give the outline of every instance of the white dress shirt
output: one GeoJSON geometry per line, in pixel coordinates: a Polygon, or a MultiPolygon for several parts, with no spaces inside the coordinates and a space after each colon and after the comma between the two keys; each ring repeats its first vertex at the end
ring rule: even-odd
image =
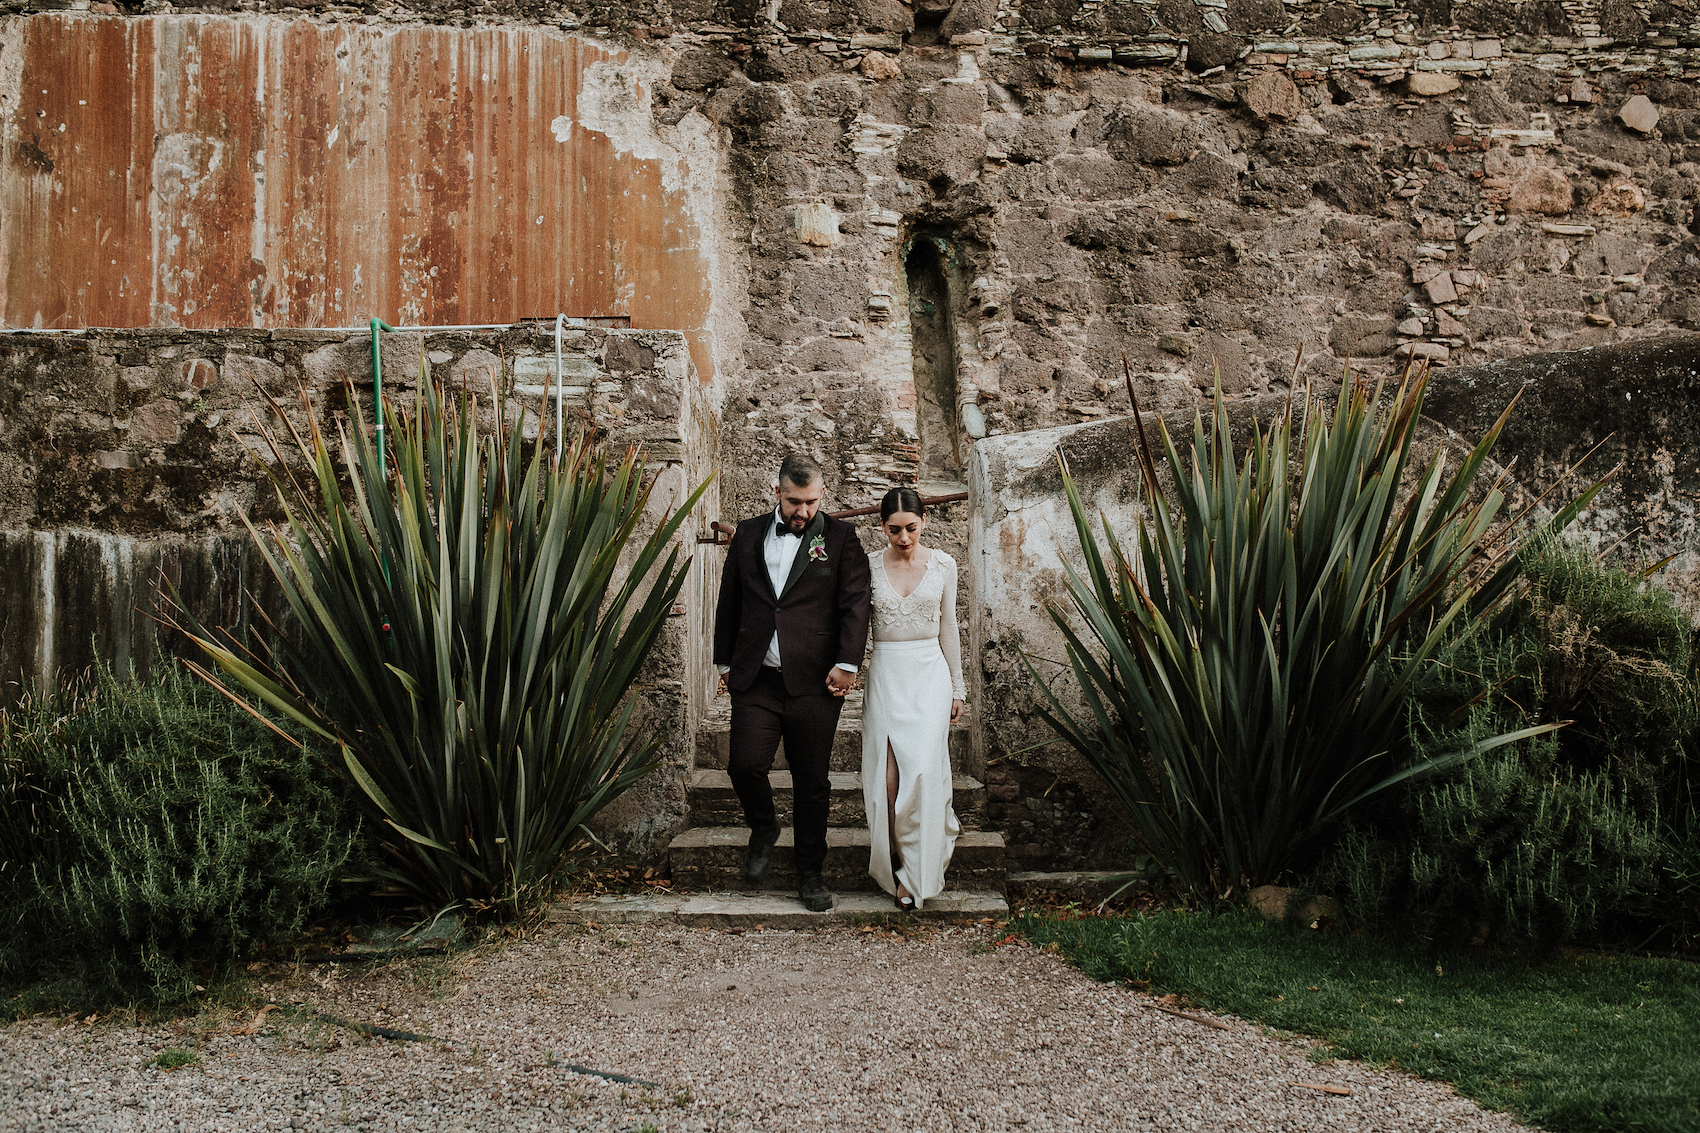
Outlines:
{"type": "MultiPolygon", "coordinates": [[[[774,594],[778,596],[783,590],[796,556],[804,540],[800,537],[778,534],[779,523],[783,522],[777,506],[772,514],[772,522],[767,526],[764,545],[764,560],[768,570],[774,594]]],[[[770,641],[763,662],[765,666],[777,668],[781,666],[779,638],[776,630],[770,641]]]]}
{"type": "MultiPolygon", "coordinates": [[[[783,520],[777,506],[771,514],[764,536],[763,557],[774,593],[777,597],[783,590],[796,556],[805,540],[801,537],[779,534],[778,529],[783,520]]],[[[776,630],[769,643],[763,664],[777,669],[781,667],[779,637],[776,630]]],[[[853,673],[858,672],[859,666],[838,662],[834,667],[853,673]]],[[[730,671],[730,665],[717,665],[717,670],[723,675],[730,671]]]]}

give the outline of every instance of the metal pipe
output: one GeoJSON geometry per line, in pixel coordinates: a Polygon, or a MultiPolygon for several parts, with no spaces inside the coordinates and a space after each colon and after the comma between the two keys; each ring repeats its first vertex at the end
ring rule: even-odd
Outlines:
{"type": "Polygon", "coordinates": [[[557,412],[556,419],[556,466],[559,467],[562,454],[562,446],[564,383],[564,371],[562,337],[565,314],[557,314],[555,323],[556,401],[557,412]]]}
{"type": "Polygon", "coordinates": [[[375,439],[381,467],[386,464],[385,433],[383,406],[381,356],[379,330],[394,332],[396,329],[375,316],[369,320],[368,328],[371,336],[371,348],[373,368],[375,439]]]}
{"type": "MultiPolygon", "coordinates": [[[[368,328],[370,332],[373,369],[375,440],[381,475],[387,474],[387,463],[383,406],[381,355],[379,333],[380,329],[393,332],[395,329],[376,317],[369,319],[368,328]]],[[[380,553],[380,561],[386,588],[390,587],[391,579],[387,553],[380,553]]],[[[390,622],[386,619],[380,629],[388,635],[390,628],[390,622]]]]}

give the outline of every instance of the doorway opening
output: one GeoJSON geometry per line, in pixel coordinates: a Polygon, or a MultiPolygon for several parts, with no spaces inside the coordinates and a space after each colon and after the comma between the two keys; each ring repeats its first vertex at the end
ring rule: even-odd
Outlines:
{"type": "Polygon", "coordinates": [[[965,454],[958,419],[958,361],[947,244],[932,235],[919,235],[911,242],[905,259],[918,444],[917,479],[923,483],[961,483],[965,478],[965,454]]]}

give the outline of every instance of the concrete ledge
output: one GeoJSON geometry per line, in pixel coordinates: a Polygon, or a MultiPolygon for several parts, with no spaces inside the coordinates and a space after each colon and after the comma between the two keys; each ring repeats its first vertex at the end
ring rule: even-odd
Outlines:
{"type": "MultiPolygon", "coordinates": [[[[902,917],[888,895],[859,893],[838,894],[835,909],[824,913],[809,913],[793,896],[760,892],[736,893],[605,895],[557,902],[548,912],[546,922],[553,925],[674,923],[706,928],[755,928],[805,930],[839,923],[861,923],[902,917]]],[[[961,918],[1002,918],[1008,915],[1008,904],[996,893],[947,890],[906,919],[949,921],[961,918]]]]}
{"type": "Polygon", "coordinates": [[[1049,897],[1060,897],[1083,902],[1100,902],[1117,893],[1130,877],[1128,871],[1114,871],[1012,872],[1007,877],[1007,887],[1010,895],[1019,901],[1023,897],[1043,894],[1049,897]]]}

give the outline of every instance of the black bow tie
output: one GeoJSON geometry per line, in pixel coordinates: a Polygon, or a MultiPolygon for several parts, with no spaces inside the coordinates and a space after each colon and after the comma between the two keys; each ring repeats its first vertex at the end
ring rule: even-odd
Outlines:
{"type": "Polygon", "coordinates": [[[805,530],[794,530],[786,521],[778,521],[776,524],[775,534],[778,536],[794,536],[801,538],[805,530]]]}

